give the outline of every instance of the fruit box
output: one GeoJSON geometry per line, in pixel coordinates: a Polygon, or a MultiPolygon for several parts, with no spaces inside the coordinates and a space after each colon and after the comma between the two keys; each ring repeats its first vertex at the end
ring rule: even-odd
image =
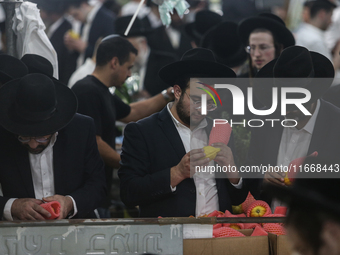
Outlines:
{"type": "Polygon", "coordinates": [[[183,255],[191,255],[195,254],[206,255],[250,255],[248,254],[257,255],[269,255],[269,244],[267,236],[258,236],[252,237],[250,236],[253,230],[240,230],[240,232],[247,236],[243,237],[232,237],[216,238],[194,239],[183,239],[183,255]]]}
{"type": "Polygon", "coordinates": [[[270,254],[273,255],[288,255],[292,254],[291,247],[290,249],[290,244],[288,243],[287,236],[283,235],[277,235],[269,233],[268,235],[269,241],[269,246],[270,254]]]}

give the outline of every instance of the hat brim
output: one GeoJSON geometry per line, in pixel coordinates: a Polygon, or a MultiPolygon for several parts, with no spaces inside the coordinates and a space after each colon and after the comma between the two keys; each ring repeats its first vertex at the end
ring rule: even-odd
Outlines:
{"type": "Polygon", "coordinates": [[[253,31],[258,28],[263,28],[267,29],[272,32],[279,43],[283,44],[284,48],[295,45],[295,40],[293,34],[285,26],[278,22],[273,19],[268,18],[264,17],[252,17],[244,20],[240,22],[239,28],[238,30],[240,39],[244,46],[248,46],[249,37],[252,32],[253,31]]]}
{"type": "MultiPolygon", "coordinates": [[[[315,101],[320,98],[326,92],[333,82],[334,76],[334,69],[333,65],[328,58],[319,53],[310,51],[314,69],[314,77],[311,82],[307,84],[305,88],[309,90],[311,94],[311,102],[315,101]],[[321,83],[319,78],[323,78],[321,83]]],[[[268,107],[272,105],[272,88],[275,81],[273,69],[278,59],[274,59],[268,63],[262,68],[258,72],[254,80],[253,87],[254,93],[261,103],[268,107]],[[261,78],[273,78],[272,81],[264,82],[259,82],[256,80],[261,78]]],[[[281,84],[283,83],[276,83],[281,84]]]]}
{"type": "Polygon", "coordinates": [[[199,60],[187,60],[185,61],[178,61],[170,64],[164,67],[159,71],[159,75],[162,80],[170,86],[173,86],[178,78],[184,75],[188,75],[192,74],[197,75],[203,75],[200,77],[223,78],[236,78],[236,73],[228,67],[222,64],[216,62],[199,60]]]}
{"type": "Polygon", "coordinates": [[[23,119],[19,117],[15,110],[15,98],[20,79],[15,79],[5,84],[0,90],[0,124],[7,130],[15,134],[26,136],[42,136],[52,134],[66,126],[73,118],[77,110],[77,99],[74,93],[66,86],[62,83],[56,80],[53,80],[55,87],[57,101],[56,110],[50,118],[44,121],[36,122],[23,119]]]}

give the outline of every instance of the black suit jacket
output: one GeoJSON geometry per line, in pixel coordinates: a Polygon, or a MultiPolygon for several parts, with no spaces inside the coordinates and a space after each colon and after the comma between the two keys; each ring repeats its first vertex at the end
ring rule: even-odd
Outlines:
{"type": "Polygon", "coordinates": [[[92,58],[95,46],[97,40],[101,37],[103,38],[107,36],[115,33],[114,25],[115,23],[115,16],[112,11],[107,10],[103,5],[98,11],[93,21],[89,32],[88,43],[85,53],[84,61],[88,58],[92,58]]]}
{"type": "Polygon", "coordinates": [[[70,52],[66,47],[64,43],[64,36],[67,31],[72,28],[72,26],[70,22],[64,18],[63,17],[63,21],[60,25],[54,32],[51,36],[50,40],[53,46],[57,53],[58,61],[59,76],[59,80],[65,84],[68,84],[68,81],[73,72],[76,70],[76,63],[78,55],[73,52],[70,52]]]}
{"type": "MultiPolygon", "coordinates": [[[[99,154],[96,142],[93,120],[87,116],[76,114],[72,121],[64,128],[58,132],[57,139],[53,147],[53,157],[54,175],[55,193],[61,195],[68,195],[72,196],[76,203],[78,211],[76,218],[83,218],[94,217],[93,211],[105,197],[106,193],[104,166],[99,154]]],[[[35,198],[33,183],[31,173],[29,158],[29,154],[26,148],[19,142],[14,134],[8,132],[1,128],[0,131],[0,160],[1,164],[0,173],[0,179],[3,195],[0,199],[0,217],[2,217],[4,207],[7,201],[11,198],[35,198]]]]}
{"type": "Polygon", "coordinates": [[[170,53],[153,50],[151,49],[149,57],[147,63],[146,71],[144,81],[144,89],[152,96],[153,96],[161,92],[165,89],[169,87],[165,82],[161,80],[158,74],[159,70],[163,67],[171,63],[176,61],[176,56],[170,53]]]}
{"type": "MultiPolygon", "coordinates": [[[[186,153],[184,146],[176,128],[166,107],[162,111],[135,123],[131,123],[126,126],[124,133],[124,138],[121,157],[121,167],[118,172],[121,183],[121,198],[124,203],[129,206],[134,206],[139,205],[140,213],[140,217],[186,217],[191,215],[195,215],[196,201],[196,188],[193,178],[186,179],[176,186],[176,191],[172,192],[170,186],[170,168],[177,165],[186,153]]],[[[237,189],[231,185],[228,179],[216,178],[216,184],[218,192],[219,206],[220,211],[231,210],[231,204],[238,205],[244,201],[248,192],[247,184],[245,181],[242,189],[237,189]]],[[[206,130],[210,133],[212,122],[206,130]]]]}

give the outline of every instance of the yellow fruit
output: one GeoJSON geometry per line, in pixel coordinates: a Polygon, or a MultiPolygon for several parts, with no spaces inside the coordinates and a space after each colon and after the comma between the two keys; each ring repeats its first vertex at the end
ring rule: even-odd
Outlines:
{"type": "Polygon", "coordinates": [[[287,171],[285,174],[284,182],[287,186],[291,186],[292,184],[292,183],[288,177],[287,171]]]}
{"type": "Polygon", "coordinates": [[[253,217],[262,217],[266,212],[266,208],[262,206],[259,205],[259,206],[254,207],[251,211],[251,212],[250,216],[253,217]]]}
{"type": "Polygon", "coordinates": [[[232,213],[235,214],[239,214],[243,213],[243,210],[241,204],[237,206],[232,206],[232,213]]]}
{"type": "Polygon", "coordinates": [[[236,225],[230,225],[230,228],[237,230],[240,230],[241,229],[240,226],[236,225]]]}
{"type": "Polygon", "coordinates": [[[217,154],[221,149],[220,148],[216,148],[211,146],[207,146],[203,147],[203,148],[206,155],[206,156],[202,158],[209,158],[211,160],[215,159],[215,158],[217,154]]]}
{"type": "Polygon", "coordinates": [[[79,34],[73,31],[74,30],[69,30],[68,32],[71,38],[75,39],[79,39],[79,34]]]}

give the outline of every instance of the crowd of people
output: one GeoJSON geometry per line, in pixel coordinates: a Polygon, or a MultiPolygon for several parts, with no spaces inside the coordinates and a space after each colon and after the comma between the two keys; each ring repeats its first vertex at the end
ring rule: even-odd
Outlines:
{"type": "MultiPolygon", "coordinates": [[[[0,181],[2,192],[0,199],[0,217],[5,220],[43,220],[51,215],[40,204],[57,200],[61,206],[60,218],[109,218],[114,169],[118,169],[121,201],[129,208],[137,208],[140,217],[175,217],[202,216],[215,210],[224,211],[242,203],[250,191],[255,198],[268,201],[272,207],[285,203],[291,206],[286,223],[296,249],[304,255],[311,251],[323,254],[339,254],[340,218],[339,179],[319,179],[297,178],[292,188],[285,187],[285,172],[270,171],[249,179],[239,171],[230,171],[225,173],[197,172],[197,166],[219,166],[240,169],[236,147],[239,137],[235,128],[228,143],[216,142],[210,145],[219,150],[213,160],[207,156],[203,147],[207,146],[215,125],[213,118],[226,112],[228,117],[246,121],[256,119],[266,124],[259,127],[248,128],[250,143],[245,165],[252,166],[288,167],[294,159],[305,157],[316,151],[319,156],[306,160],[303,164],[321,164],[334,167],[340,164],[340,113],[339,86],[333,81],[340,69],[340,37],[334,39],[340,32],[332,24],[332,13],[338,10],[336,3],[330,0],[308,0],[303,5],[303,22],[292,32],[277,15],[270,13],[253,14],[237,22],[210,10],[202,4],[192,4],[193,20],[186,22],[174,12],[170,27],[162,27],[156,3],[150,1],[143,7],[128,34],[123,35],[140,1],[130,1],[120,9],[114,1],[60,0],[32,0],[40,10],[41,17],[46,27],[46,33],[58,56],[58,80],[54,75],[53,64],[42,55],[26,54],[19,59],[5,54],[0,55],[0,181]],[[217,78],[232,79],[247,98],[251,97],[255,109],[270,112],[269,116],[254,115],[248,108],[243,116],[234,116],[232,95],[221,93],[220,106],[213,96],[204,104],[202,98],[218,93],[210,86],[205,84],[205,78],[217,78]],[[271,111],[274,105],[273,86],[281,91],[292,89],[290,95],[301,103],[289,104],[282,115],[283,97],[278,99],[278,111],[271,111]],[[121,153],[116,151],[117,121],[126,123],[121,153]],[[131,76],[135,77],[133,89],[128,96],[133,96],[132,102],[118,96],[131,76]],[[307,100],[303,101],[296,89],[308,91],[307,100]],[[296,125],[274,125],[273,120],[293,122],[296,125]],[[317,222],[315,226],[309,227],[308,220],[317,222]],[[209,114],[202,114],[204,106],[209,114]]],[[[334,25],[338,22],[333,15],[334,25]]]]}

